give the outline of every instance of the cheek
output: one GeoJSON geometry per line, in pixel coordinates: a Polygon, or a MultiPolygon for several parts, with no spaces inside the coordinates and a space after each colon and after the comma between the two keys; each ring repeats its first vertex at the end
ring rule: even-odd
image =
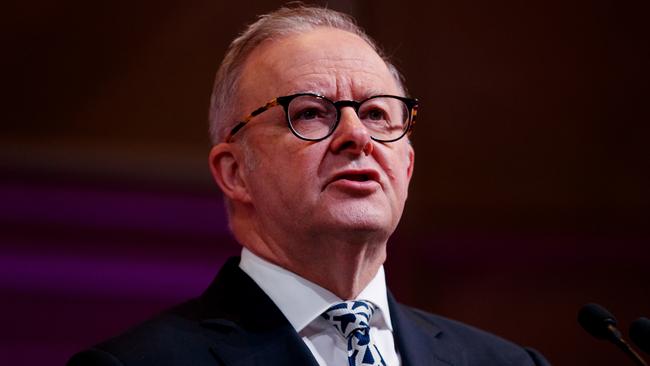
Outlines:
{"type": "Polygon", "coordinates": [[[392,197],[393,204],[396,209],[402,209],[407,198],[410,179],[409,175],[410,169],[410,158],[407,152],[402,153],[400,152],[395,154],[392,159],[388,159],[388,163],[386,170],[386,172],[391,183],[392,192],[390,194],[392,197]]]}
{"type": "Polygon", "coordinates": [[[376,158],[379,163],[383,168],[387,175],[389,180],[391,181],[395,190],[402,191],[407,191],[409,180],[410,165],[411,163],[409,150],[400,148],[393,150],[385,150],[378,154],[376,158]]]}
{"type": "Polygon", "coordinates": [[[392,172],[395,174],[391,178],[395,196],[397,201],[399,201],[401,205],[406,199],[408,191],[408,187],[409,183],[408,175],[405,171],[405,167],[400,165],[400,170],[396,169],[392,172]]]}
{"type": "Polygon", "coordinates": [[[258,179],[263,179],[258,184],[274,187],[274,191],[285,196],[304,196],[309,188],[318,184],[318,169],[321,158],[317,148],[291,135],[278,139],[273,143],[267,142],[257,150],[258,157],[257,174],[258,179]]]}

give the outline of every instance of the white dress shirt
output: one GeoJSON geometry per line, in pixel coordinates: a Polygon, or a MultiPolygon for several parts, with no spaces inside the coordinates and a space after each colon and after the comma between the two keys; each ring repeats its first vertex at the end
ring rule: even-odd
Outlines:
{"type": "MultiPolygon", "coordinates": [[[[256,283],[271,299],[288,320],[313,354],[319,365],[326,366],[347,365],[347,342],[331,324],[320,316],[325,311],[332,305],[344,301],[334,294],[318,285],[263,259],[244,248],[241,254],[240,268],[253,279],[256,283]]],[[[387,298],[384,270],[382,265],[375,276],[355,300],[367,300],[373,303],[377,308],[370,322],[370,334],[371,338],[378,348],[387,366],[400,366],[400,359],[394,343],[392,326],[387,298]]]]}

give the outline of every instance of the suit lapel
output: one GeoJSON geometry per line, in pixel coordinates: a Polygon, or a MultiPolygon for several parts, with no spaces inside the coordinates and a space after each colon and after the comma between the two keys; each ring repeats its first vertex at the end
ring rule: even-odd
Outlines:
{"type": "Polygon", "coordinates": [[[390,292],[388,294],[388,300],[394,331],[395,342],[401,357],[402,366],[417,366],[421,365],[442,366],[460,366],[465,365],[463,350],[456,344],[446,341],[441,330],[429,321],[424,319],[424,315],[420,315],[406,307],[397,303],[390,292]]]}
{"type": "MultiPolygon", "coordinates": [[[[235,257],[228,260],[212,283],[200,299],[200,322],[213,344],[210,349],[218,364],[226,366],[256,366],[293,365],[318,366],[310,351],[285,317],[268,296],[259,288],[255,282],[238,267],[239,258],[235,257]]],[[[465,366],[464,353],[460,346],[445,339],[441,330],[422,315],[396,302],[389,291],[388,300],[394,331],[395,343],[399,351],[403,366],[465,366]]]]}
{"type": "Polygon", "coordinates": [[[216,278],[201,298],[201,324],[208,332],[214,343],[210,350],[220,363],[228,366],[279,365],[308,365],[317,366],[315,359],[295,330],[270,298],[259,288],[255,282],[238,267],[239,257],[228,259],[216,278]]]}

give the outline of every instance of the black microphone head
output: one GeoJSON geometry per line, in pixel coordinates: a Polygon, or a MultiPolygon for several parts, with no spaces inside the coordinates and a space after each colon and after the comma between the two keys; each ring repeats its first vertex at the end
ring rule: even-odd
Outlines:
{"type": "Polygon", "coordinates": [[[600,305],[593,303],[587,303],[578,311],[578,322],[586,331],[596,338],[605,340],[611,338],[612,332],[608,326],[611,325],[616,326],[617,322],[612,314],[600,305]]]}
{"type": "Polygon", "coordinates": [[[635,344],[642,350],[646,353],[650,355],[650,319],[642,317],[636,320],[631,324],[629,332],[630,337],[635,344]]]}

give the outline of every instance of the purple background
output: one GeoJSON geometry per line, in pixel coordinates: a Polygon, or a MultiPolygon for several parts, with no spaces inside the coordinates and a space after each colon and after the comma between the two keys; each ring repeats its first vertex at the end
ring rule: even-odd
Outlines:
{"type": "MultiPolygon", "coordinates": [[[[617,315],[623,331],[639,316],[650,316],[650,193],[650,168],[647,141],[650,134],[647,1],[518,1],[433,3],[413,1],[329,1],[330,7],[350,12],[394,57],[406,76],[411,94],[421,99],[422,107],[413,140],[416,151],[416,167],[405,215],[389,245],[388,284],[400,301],[472,324],[541,350],[554,364],[593,365],[625,364],[624,356],[612,346],[592,339],[575,324],[576,311],[587,301],[601,302],[617,315]]],[[[39,0],[7,6],[3,15],[3,119],[0,137],[0,307],[0,361],[14,365],[63,364],[72,353],[116,334],[174,304],[201,293],[227,257],[240,249],[229,235],[220,194],[212,182],[207,165],[208,142],[206,120],[211,81],[227,45],[246,22],[280,4],[275,1],[214,2],[209,0],[99,3],[39,0]]]]}

